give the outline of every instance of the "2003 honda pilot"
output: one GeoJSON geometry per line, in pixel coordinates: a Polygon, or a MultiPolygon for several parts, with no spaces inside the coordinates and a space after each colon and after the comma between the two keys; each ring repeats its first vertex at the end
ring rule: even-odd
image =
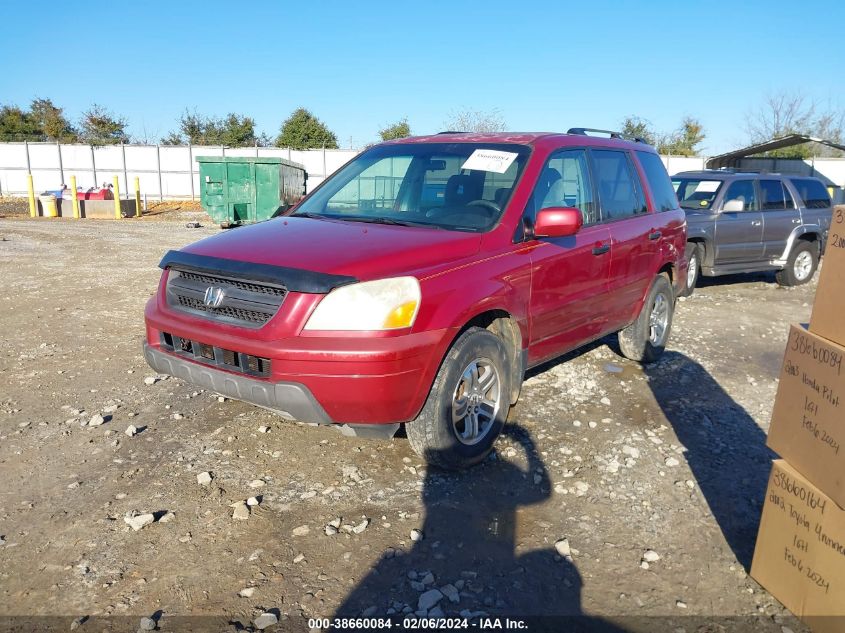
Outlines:
{"type": "Polygon", "coordinates": [[[676,295],[685,283],[685,217],[659,155],[648,145],[579,128],[564,134],[485,134],[451,133],[386,142],[364,151],[302,200],[287,216],[213,236],[164,256],[159,291],[147,304],[145,357],[154,369],[302,421],[340,425],[346,433],[391,436],[403,422],[412,447],[436,466],[456,469],[477,463],[488,454],[519,394],[525,370],[618,330],[622,354],[637,361],[655,361],[669,337],[676,295]]]}

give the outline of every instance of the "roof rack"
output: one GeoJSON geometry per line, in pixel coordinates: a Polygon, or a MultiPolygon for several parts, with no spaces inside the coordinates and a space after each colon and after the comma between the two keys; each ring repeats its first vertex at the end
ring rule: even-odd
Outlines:
{"type": "Polygon", "coordinates": [[[442,131],[437,133],[437,135],[450,134],[467,134],[470,132],[463,131],[449,130],[445,130],[447,131],[442,131]]]}
{"type": "Polygon", "coordinates": [[[621,133],[621,132],[592,128],[576,127],[568,129],[567,134],[572,134],[588,136],[590,135],[587,133],[597,133],[608,134],[610,138],[624,140],[631,140],[640,143],[648,144],[646,140],[641,137],[637,137],[621,133]]]}

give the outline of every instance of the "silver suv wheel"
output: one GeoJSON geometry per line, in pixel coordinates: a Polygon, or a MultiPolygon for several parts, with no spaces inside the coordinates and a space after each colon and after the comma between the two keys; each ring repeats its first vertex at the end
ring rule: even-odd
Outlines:
{"type": "Polygon", "coordinates": [[[813,269],[813,259],[811,254],[807,251],[802,251],[796,256],[793,267],[795,277],[797,281],[802,282],[808,278],[813,269]]]}
{"type": "Polygon", "coordinates": [[[693,288],[697,279],[698,271],[698,261],[697,248],[691,255],[688,263],[687,278],[687,288],[693,288]]]}
{"type": "Polygon", "coordinates": [[[654,346],[664,346],[666,335],[668,328],[670,310],[669,309],[669,300],[663,292],[659,292],[655,295],[651,313],[649,319],[649,342],[654,346]]]}
{"type": "Polygon", "coordinates": [[[469,363],[462,373],[452,397],[452,422],[457,440],[466,445],[473,445],[483,440],[493,426],[502,403],[502,393],[500,377],[495,366],[489,359],[479,358],[469,363]]]}

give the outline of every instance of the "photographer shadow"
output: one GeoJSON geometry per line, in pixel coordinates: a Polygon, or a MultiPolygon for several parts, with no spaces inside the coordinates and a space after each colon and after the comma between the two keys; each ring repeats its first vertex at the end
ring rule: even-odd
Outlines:
{"type": "Polygon", "coordinates": [[[755,421],[719,384],[699,363],[678,352],[666,351],[659,362],[643,367],[648,383],[656,400],[685,450],[684,455],[697,484],[734,555],[746,570],[750,569],[768,479],[774,454],[766,445],[766,434],[755,421]]]}
{"type": "Polygon", "coordinates": [[[623,630],[603,620],[585,615],[581,607],[581,576],[569,558],[560,556],[551,548],[517,554],[518,535],[529,519],[522,517],[518,509],[544,502],[552,495],[549,475],[527,431],[516,425],[509,425],[504,432],[523,448],[527,463],[525,469],[501,458],[491,459],[468,471],[453,473],[430,468],[426,472],[422,496],[425,506],[425,519],[422,527],[423,539],[414,543],[410,550],[382,557],[350,593],[335,614],[336,618],[361,617],[420,617],[516,618],[528,621],[531,631],[618,632],[623,630]],[[442,597],[429,593],[436,588],[442,597]]]}

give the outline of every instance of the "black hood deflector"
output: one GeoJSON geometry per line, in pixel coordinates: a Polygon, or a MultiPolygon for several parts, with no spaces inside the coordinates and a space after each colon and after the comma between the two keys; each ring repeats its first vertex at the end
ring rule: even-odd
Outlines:
{"type": "Polygon", "coordinates": [[[357,282],[355,277],[331,274],[274,265],[241,261],[170,250],[164,256],[159,264],[162,269],[174,268],[184,270],[236,278],[248,281],[264,282],[284,286],[288,291],[318,294],[326,294],[335,288],[357,282]]]}

